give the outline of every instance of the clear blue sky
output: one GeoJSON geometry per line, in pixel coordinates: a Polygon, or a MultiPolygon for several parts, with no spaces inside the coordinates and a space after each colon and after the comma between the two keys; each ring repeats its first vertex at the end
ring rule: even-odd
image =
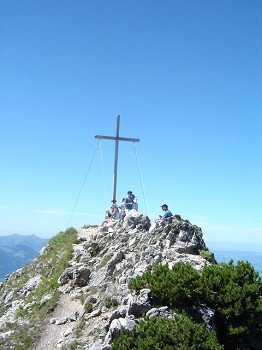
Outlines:
{"type": "Polygon", "coordinates": [[[121,142],[119,146],[119,161],[117,195],[118,201],[131,189],[139,198],[139,212],[148,214],[153,222],[161,212],[160,204],[167,203],[171,211],[203,228],[205,240],[211,248],[228,245],[262,250],[262,135],[262,2],[258,0],[179,0],[166,1],[154,0],[100,0],[94,1],[42,0],[0,0],[0,162],[0,234],[35,234],[47,238],[70,226],[78,228],[85,224],[97,224],[103,220],[105,209],[110,206],[115,142],[104,140],[99,147],[94,134],[115,135],[116,115],[121,114],[120,134],[124,137],[141,138],[140,143],[121,142]]]}

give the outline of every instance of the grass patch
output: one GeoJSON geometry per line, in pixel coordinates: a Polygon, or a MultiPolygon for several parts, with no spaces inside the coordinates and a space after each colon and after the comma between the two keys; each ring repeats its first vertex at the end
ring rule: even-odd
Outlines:
{"type": "Polygon", "coordinates": [[[214,260],[214,256],[212,252],[205,250],[200,250],[199,255],[200,253],[200,256],[209,262],[211,262],[211,264],[214,260]]]}
{"type": "Polygon", "coordinates": [[[113,257],[113,254],[108,255],[104,256],[104,257],[100,264],[97,268],[97,270],[98,270],[106,265],[109,260],[113,257]]]}
{"type": "MultiPolygon", "coordinates": [[[[12,337],[7,337],[2,345],[3,340],[0,341],[0,348],[11,348],[15,350],[27,350],[32,343],[34,338],[38,332],[47,313],[54,308],[59,298],[60,294],[58,290],[59,286],[57,280],[63,272],[73,255],[73,244],[77,239],[77,231],[73,228],[68,228],[65,232],[61,232],[49,240],[44,252],[18,272],[12,275],[5,285],[5,290],[11,290],[15,286],[16,291],[10,301],[23,298],[26,305],[31,304],[27,309],[20,307],[17,311],[16,316],[17,322],[19,319],[19,328],[17,323],[7,324],[1,330],[1,332],[9,331],[13,331],[12,337]],[[25,284],[33,277],[37,276],[38,274],[41,278],[40,282],[37,287],[25,296],[21,296],[21,292],[25,284]],[[49,295],[50,297],[45,304],[40,307],[40,302],[45,295],[49,295]],[[43,266],[43,268],[37,269],[36,266],[43,266]]],[[[6,311],[2,306],[0,317],[6,311]]]]}
{"type": "Polygon", "coordinates": [[[84,306],[85,312],[90,313],[93,311],[93,304],[89,301],[85,303],[84,306]]]}

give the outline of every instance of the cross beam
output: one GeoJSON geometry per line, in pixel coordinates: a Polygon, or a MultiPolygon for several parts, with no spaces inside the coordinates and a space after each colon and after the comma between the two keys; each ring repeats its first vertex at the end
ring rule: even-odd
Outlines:
{"type": "Polygon", "coordinates": [[[113,195],[112,201],[116,201],[116,196],[117,176],[118,157],[118,153],[119,141],[123,141],[138,142],[140,141],[140,139],[132,138],[119,137],[120,119],[120,115],[117,115],[116,135],[117,136],[111,136],[95,135],[95,138],[102,139],[115,140],[115,153],[114,164],[113,183],[113,192],[112,197],[113,195]]]}

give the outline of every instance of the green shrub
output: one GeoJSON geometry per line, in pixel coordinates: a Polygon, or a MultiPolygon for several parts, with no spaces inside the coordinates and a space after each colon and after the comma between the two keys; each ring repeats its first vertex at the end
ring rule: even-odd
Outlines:
{"type": "Polygon", "coordinates": [[[178,263],[170,270],[167,265],[158,265],[154,266],[153,270],[145,272],[142,276],[137,277],[130,282],[129,287],[137,292],[143,288],[147,288],[151,289],[152,304],[155,306],[162,305],[167,305],[171,308],[182,311],[186,311],[188,315],[192,315],[193,306],[205,304],[215,310],[215,321],[217,328],[218,340],[228,350],[244,348],[246,346],[252,349],[262,349],[262,283],[259,275],[251,264],[247,262],[239,261],[235,267],[231,260],[228,264],[218,265],[216,264],[204,267],[201,272],[197,272],[190,264],[178,263]]]}
{"type": "Polygon", "coordinates": [[[103,258],[103,259],[97,268],[97,270],[105,266],[106,266],[107,262],[112,258],[113,254],[108,254],[110,255],[105,255],[103,258]]]}
{"type": "Polygon", "coordinates": [[[216,311],[215,316],[215,321],[218,327],[218,337],[221,343],[225,344],[227,349],[236,349],[240,346],[247,345],[251,346],[254,339],[258,337],[262,330],[261,315],[261,306],[262,286],[261,279],[250,263],[239,261],[235,267],[232,259],[228,264],[205,266],[201,274],[199,282],[199,288],[200,298],[216,311]]]}
{"type": "Polygon", "coordinates": [[[211,252],[207,250],[200,250],[199,253],[201,257],[207,260],[207,261],[212,263],[213,261],[214,263],[214,254],[211,252]]]}
{"type": "Polygon", "coordinates": [[[104,304],[108,309],[113,306],[112,298],[108,296],[104,298],[104,304]]]}
{"type": "Polygon", "coordinates": [[[203,325],[197,324],[185,316],[181,316],[176,320],[172,320],[165,318],[158,318],[154,317],[150,319],[142,321],[137,325],[133,331],[121,331],[120,337],[115,340],[112,345],[111,350],[192,350],[222,350],[224,347],[218,344],[215,333],[209,331],[203,325]]]}
{"type": "Polygon", "coordinates": [[[85,312],[90,313],[93,311],[93,304],[89,301],[85,303],[84,306],[85,312]]]}
{"type": "Polygon", "coordinates": [[[160,265],[162,264],[155,265],[152,271],[146,271],[142,276],[138,276],[130,282],[129,287],[137,292],[143,288],[149,288],[151,292],[152,301],[154,305],[167,305],[172,308],[180,310],[191,308],[192,304],[195,304],[197,295],[196,291],[198,284],[199,274],[190,264],[178,262],[174,265],[172,269],[169,269],[168,265],[160,265]]]}
{"type": "Polygon", "coordinates": [[[87,293],[82,293],[84,294],[81,294],[79,299],[81,303],[81,304],[85,304],[84,303],[87,297],[87,293]]]}
{"type": "Polygon", "coordinates": [[[88,249],[90,250],[88,250],[92,257],[96,256],[99,252],[100,250],[99,244],[96,242],[92,242],[91,247],[88,249]]]}

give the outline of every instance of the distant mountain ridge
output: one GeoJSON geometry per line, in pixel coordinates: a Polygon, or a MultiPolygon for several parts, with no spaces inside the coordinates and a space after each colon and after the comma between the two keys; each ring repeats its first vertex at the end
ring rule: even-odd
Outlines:
{"type": "Polygon", "coordinates": [[[31,248],[38,252],[42,249],[42,247],[46,245],[48,239],[41,238],[33,234],[32,235],[28,235],[12,234],[13,235],[0,236],[0,246],[4,246],[11,247],[22,244],[23,245],[31,248]]]}
{"type": "Polygon", "coordinates": [[[47,239],[40,238],[35,235],[31,235],[25,236],[17,234],[13,234],[8,236],[0,236],[0,282],[4,277],[5,275],[11,273],[16,270],[22,267],[26,264],[31,261],[37,256],[39,252],[47,243],[47,239]]]}

